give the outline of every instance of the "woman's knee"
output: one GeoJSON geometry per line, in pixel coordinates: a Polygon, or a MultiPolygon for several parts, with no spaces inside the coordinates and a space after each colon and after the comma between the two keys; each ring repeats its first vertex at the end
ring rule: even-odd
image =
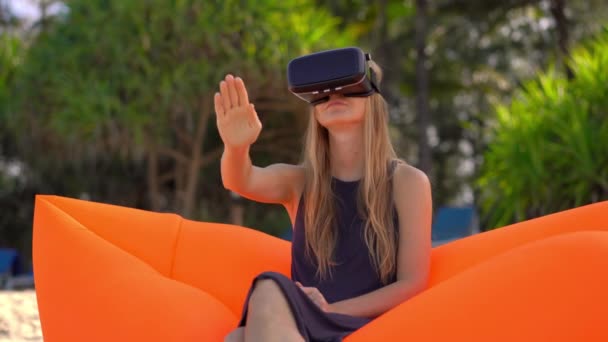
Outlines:
{"type": "Polygon", "coordinates": [[[267,279],[262,279],[257,281],[249,299],[249,304],[250,310],[259,313],[265,313],[270,314],[275,313],[279,313],[278,307],[282,306],[286,307],[286,301],[279,287],[274,280],[267,279]]]}
{"type": "Polygon", "coordinates": [[[297,328],[295,319],[292,313],[287,300],[280,287],[274,280],[268,279],[262,279],[257,281],[249,299],[249,307],[247,323],[248,327],[249,339],[257,333],[265,330],[275,336],[280,336],[280,341],[304,341],[297,328]]]}

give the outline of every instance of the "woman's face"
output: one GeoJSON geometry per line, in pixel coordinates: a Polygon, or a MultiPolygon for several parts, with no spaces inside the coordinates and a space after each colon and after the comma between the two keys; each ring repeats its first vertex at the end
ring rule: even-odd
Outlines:
{"type": "Polygon", "coordinates": [[[314,113],[317,120],[322,126],[329,129],[338,125],[362,123],[364,119],[367,97],[346,97],[341,94],[332,94],[327,102],[319,104],[314,107],[314,113]]]}

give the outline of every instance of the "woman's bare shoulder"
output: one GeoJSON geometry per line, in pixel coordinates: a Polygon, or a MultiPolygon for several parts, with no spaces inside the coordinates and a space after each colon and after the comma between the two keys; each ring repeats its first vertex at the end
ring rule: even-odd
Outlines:
{"type": "Polygon", "coordinates": [[[402,160],[398,159],[394,159],[397,161],[393,174],[393,178],[394,186],[395,190],[416,189],[421,190],[425,188],[430,188],[430,181],[426,173],[402,160]]]}

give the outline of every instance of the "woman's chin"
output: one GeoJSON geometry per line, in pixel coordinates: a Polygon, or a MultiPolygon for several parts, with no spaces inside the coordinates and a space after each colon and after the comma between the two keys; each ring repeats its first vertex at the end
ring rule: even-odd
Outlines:
{"type": "Polygon", "coordinates": [[[329,128],[337,126],[350,125],[361,123],[363,122],[363,114],[359,114],[351,110],[348,106],[338,105],[334,105],[322,112],[324,113],[317,114],[317,119],[320,124],[326,128],[329,128]]]}
{"type": "Polygon", "coordinates": [[[363,120],[354,116],[350,115],[332,115],[330,116],[326,116],[318,122],[327,129],[331,128],[349,126],[360,124],[362,124],[363,120]]]}

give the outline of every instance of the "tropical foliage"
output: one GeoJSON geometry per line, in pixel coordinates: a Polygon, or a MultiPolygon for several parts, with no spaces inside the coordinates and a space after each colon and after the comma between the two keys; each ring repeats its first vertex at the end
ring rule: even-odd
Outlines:
{"type": "Polygon", "coordinates": [[[569,64],[574,76],[571,80],[552,69],[524,85],[522,90],[518,92],[510,105],[497,106],[497,124],[494,129],[495,137],[485,155],[484,171],[478,183],[482,197],[481,203],[490,220],[490,226],[497,226],[574,207],[608,198],[608,30],[587,46],[575,51],[569,64]]]}

